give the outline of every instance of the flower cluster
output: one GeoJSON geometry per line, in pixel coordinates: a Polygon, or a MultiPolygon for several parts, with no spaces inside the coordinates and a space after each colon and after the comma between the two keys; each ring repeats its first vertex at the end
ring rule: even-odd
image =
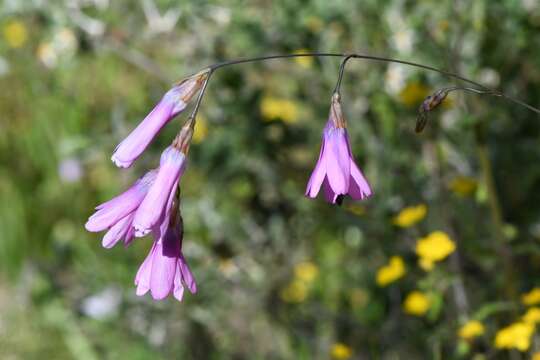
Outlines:
{"type": "MultiPolygon", "coordinates": [[[[154,242],[149,254],[137,272],[135,282],[137,295],[143,295],[149,291],[155,300],[163,299],[172,293],[177,300],[182,300],[185,285],[194,294],[197,289],[195,280],[182,253],[183,225],[179,207],[179,187],[180,179],[186,168],[186,158],[193,134],[194,118],[190,117],[170,146],[162,152],[159,167],[149,171],[139,179],[124,193],[96,207],[96,212],[87,220],[86,229],[93,232],[108,230],[103,239],[102,243],[105,248],[111,248],[121,240],[127,246],[137,237],[143,237],[153,232],[154,242]]],[[[123,168],[128,167],[142,154],[163,126],[184,110],[187,104],[200,89],[208,77],[208,69],[182,81],[169,90],[153,110],[115,149],[112,160],[116,165],[123,168]]]]}
{"type": "MultiPolygon", "coordinates": [[[[179,181],[186,168],[186,157],[193,137],[197,109],[202,95],[198,99],[193,112],[170,146],[163,151],[158,168],[149,171],[139,179],[124,193],[96,207],[96,212],[87,220],[86,229],[93,232],[108,230],[102,241],[104,248],[111,248],[121,240],[127,247],[135,238],[154,233],[154,242],[150,252],[135,276],[136,293],[141,296],[149,291],[154,299],[162,299],[171,294],[178,300],[182,299],[185,285],[193,294],[197,289],[195,280],[182,253],[183,224],[179,209],[179,181]]],[[[365,199],[372,194],[370,186],[354,160],[338,91],[332,97],[330,115],[324,130],[319,159],[308,183],[305,195],[312,198],[316,197],[322,186],[327,202],[341,204],[344,196],[348,195],[356,200],[365,199]]],[[[184,110],[195,95],[204,89],[213,70],[206,69],[180,82],[167,92],[156,106],[146,117],[115,149],[111,159],[120,168],[130,167],[141,155],[164,126],[184,110]]],[[[306,284],[311,282],[317,275],[317,268],[310,262],[298,267],[295,272],[300,280],[290,285],[284,296],[292,301],[301,301],[305,296],[306,284]]]]}

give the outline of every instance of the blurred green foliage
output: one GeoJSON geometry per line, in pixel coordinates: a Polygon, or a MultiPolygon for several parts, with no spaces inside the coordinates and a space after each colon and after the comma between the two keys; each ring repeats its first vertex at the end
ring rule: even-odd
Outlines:
{"type": "MultiPolygon", "coordinates": [[[[520,319],[526,308],[519,296],[540,284],[540,146],[540,121],[534,113],[494,98],[455,94],[432,117],[425,133],[417,137],[413,131],[417,106],[429,92],[452,83],[440,75],[398,65],[350,60],[343,83],[343,103],[355,156],[376,194],[360,204],[346,200],[341,208],[303,198],[304,187],[318,155],[321,130],[326,119],[339,65],[339,59],[277,60],[220,69],[212,78],[202,109],[196,144],[191,149],[189,170],[183,178],[184,251],[199,284],[199,292],[179,303],[171,299],[161,302],[134,296],[133,277],[150,247],[151,239],[139,239],[129,248],[101,249],[99,235],[86,233],[83,226],[93,207],[118,193],[158,160],[159,152],[172,140],[183,118],[168,125],[131,170],[117,170],[108,159],[115,145],[141,120],[173,82],[212,63],[232,58],[301,51],[355,52],[391,56],[455,71],[536,105],[540,96],[540,5],[536,0],[414,1],[244,1],[4,0],[0,9],[0,357],[8,359],[127,359],[191,358],[200,359],[380,359],[521,359],[540,349],[540,337],[533,334],[526,349],[502,349],[494,342],[499,330],[520,319]],[[427,268],[415,254],[416,241],[439,229],[447,234],[457,248],[427,268]],[[425,204],[428,212],[405,226],[398,226],[395,218],[404,207],[425,204]],[[485,328],[469,340],[457,335],[461,326],[473,318],[485,328]],[[384,286],[377,285],[377,272],[388,265],[391,282],[384,286]],[[405,268],[389,264],[391,256],[400,256],[405,268]],[[407,297],[413,291],[420,291],[420,297],[407,297]]],[[[523,336],[507,332],[507,339],[523,336]]]]}

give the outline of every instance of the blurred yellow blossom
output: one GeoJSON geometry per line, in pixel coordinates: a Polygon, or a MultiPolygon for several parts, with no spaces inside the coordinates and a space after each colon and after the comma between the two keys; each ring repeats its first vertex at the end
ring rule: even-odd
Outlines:
{"type": "Polygon", "coordinates": [[[540,303],[540,288],[536,287],[529,292],[522,295],[521,299],[523,304],[528,306],[533,305],[540,303]]]}
{"type": "Polygon", "coordinates": [[[197,118],[196,124],[195,126],[193,135],[192,140],[194,144],[198,144],[202,142],[206,137],[208,133],[208,124],[206,119],[204,116],[198,115],[197,118]]]}
{"type": "Polygon", "coordinates": [[[262,99],[260,108],[263,116],[267,121],[271,121],[275,120],[280,119],[287,123],[295,123],[298,119],[299,110],[297,104],[293,101],[286,99],[277,98],[269,96],[266,96],[262,99]]]}
{"type": "Polygon", "coordinates": [[[332,347],[331,351],[331,355],[333,359],[341,360],[345,360],[350,358],[352,355],[352,349],[348,346],[342,343],[335,343],[332,347]]]}
{"type": "Polygon", "coordinates": [[[430,306],[430,300],[428,296],[423,293],[419,291],[411,291],[407,296],[404,302],[403,306],[406,313],[417,316],[422,316],[429,310],[430,306]]]}
{"type": "MultiPolygon", "coordinates": [[[[295,59],[296,63],[305,68],[309,68],[313,65],[313,61],[314,61],[313,57],[296,57],[295,59]]],[[[296,54],[310,53],[310,49],[299,49],[293,52],[296,54]]]]}
{"type": "Polygon", "coordinates": [[[476,337],[483,335],[485,331],[485,329],[482,323],[476,320],[470,320],[461,327],[458,332],[458,336],[463,339],[468,340],[470,340],[476,337]]]}
{"type": "Polygon", "coordinates": [[[394,217],[393,222],[397,226],[405,228],[413,225],[425,218],[427,211],[427,206],[424,204],[419,204],[421,205],[407,207],[401,210],[398,215],[394,217]]]}
{"type": "Polygon", "coordinates": [[[420,83],[415,82],[411,82],[404,87],[399,94],[399,98],[402,103],[408,106],[416,106],[420,104],[429,94],[429,89],[424,85],[420,83]]]}
{"type": "Polygon", "coordinates": [[[534,331],[534,325],[521,322],[517,322],[498,331],[495,338],[495,347],[501,349],[510,349],[515,348],[521,351],[526,351],[530,346],[531,341],[531,337],[534,331]]]}
{"type": "Polygon", "coordinates": [[[386,286],[402,277],[406,273],[406,269],[402,258],[398,256],[394,256],[390,258],[390,259],[388,264],[382,267],[377,271],[376,280],[377,284],[382,287],[386,286]]]}
{"type": "Polygon", "coordinates": [[[4,25],[3,32],[4,37],[8,45],[13,48],[20,48],[26,43],[28,35],[27,30],[24,24],[20,21],[16,20],[13,20],[4,25]]]}
{"type": "Polygon", "coordinates": [[[534,352],[536,353],[532,354],[531,360],[540,360],[540,352],[534,352]]]}
{"type": "Polygon", "coordinates": [[[532,307],[522,316],[522,320],[526,323],[533,324],[539,323],[540,321],[540,308],[536,307],[532,307]]]}
{"type": "Polygon", "coordinates": [[[294,273],[297,279],[306,283],[310,283],[315,280],[318,275],[319,269],[314,263],[307,261],[300,263],[296,265],[294,269],[294,273]]]}
{"type": "Polygon", "coordinates": [[[416,244],[416,253],[420,258],[422,268],[431,269],[432,263],[444,260],[450,254],[455,251],[455,243],[451,240],[447,234],[441,231],[436,231],[429,234],[427,237],[419,239],[416,244]]]}
{"type": "Polygon", "coordinates": [[[450,190],[456,194],[462,196],[469,196],[473,194],[476,190],[478,186],[478,181],[474,178],[463,176],[458,176],[451,181],[449,185],[450,190]]]}
{"type": "Polygon", "coordinates": [[[286,287],[281,290],[280,295],[281,299],[286,302],[293,303],[301,303],[306,299],[308,291],[307,285],[303,282],[298,280],[294,280],[289,283],[286,287]]]}

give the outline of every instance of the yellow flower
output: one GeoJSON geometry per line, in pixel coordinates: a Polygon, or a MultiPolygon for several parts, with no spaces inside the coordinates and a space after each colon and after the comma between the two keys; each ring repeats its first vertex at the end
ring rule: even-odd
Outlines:
{"type": "Polygon", "coordinates": [[[197,119],[193,135],[192,140],[194,144],[198,144],[202,142],[206,137],[208,133],[208,124],[206,118],[200,115],[197,118],[197,119]]]}
{"type": "Polygon", "coordinates": [[[27,38],[27,30],[24,24],[20,21],[16,20],[12,20],[5,25],[3,29],[3,34],[6,41],[9,46],[13,48],[19,48],[23,46],[26,42],[27,38]]]}
{"type": "Polygon", "coordinates": [[[427,97],[429,93],[429,89],[424,85],[416,82],[412,82],[407,84],[401,91],[399,94],[399,98],[402,103],[408,106],[417,106],[427,97]]]}
{"type": "Polygon", "coordinates": [[[402,258],[398,256],[394,256],[390,258],[390,259],[388,264],[380,268],[377,272],[376,278],[376,282],[379,286],[384,287],[400,278],[406,273],[406,269],[402,258]]]}
{"type": "Polygon", "coordinates": [[[416,253],[419,257],[428,261],[435,262],[444,260],[450,254],[455,251],[455,243],[451,240],[447,234],[441,231],[435,231],[428,235],[427,237],[419,239],[416,244],[416,253]]]}
{"type": "Polygon", "coordinates": [[[333,359],[341,360],[345,360],[350,358],[352,354],[352,349],[348,346],[342,343],[335,343],[332,347],[331,351],[331,355],[333,359]]]}
{"type": "Polygon", "coordinates": [[[540,303],[540,288],[536,287],[527,293],[522,295],[521,299],[523,304],[528,306],[533,305],[540,303]]]}
{"type": "Polygon", "coordinates": [[[468,340],[470,340],[476,337],[483,335],[485,331],[485,329],[482,323],[476,320],[473,320],[469,321],[460,328],[458,332],[458,336],[463,339],[468,340]]]}
{"type": "Polygon", "coordinates": [[[279,119],[287,123],[293,123],[297,121],[299,112],[298,107],[296,103],[290,100],[267,96],[262,99],[261,104],[261,112],[263,116],[267,121],[271,121],[279,119]]]}
{"type": "Polygon", "coordinates": [[[473,194],[476,190],[478,186],[478,181],[474,178],[463,176],[458,176],[451,181],[449,187],[451,191],[458,195],[463,196],[469,196],[473,194]]]}
{"type": "MultiPolygon", "coordinates": [[[[313,64],[313,57],[296,57],[295,59],[296,63],[305,68],[310,68],[313,64]]],[[[307,49],[299,49],[293,52],[296,54],[300,54],[307,53],[311,52],[307,49]]]]}
{"type": "Polygon", "coordinates": [[[417,316],[421,316],[425,314],[429,310],[430,306],[430,300],[428,296],[419,291],[411,291],[407,296],[404,302],[403,306],[406,313],[417,316]]]}
{"type": "Polygon", "coordinates": [[[540,360],[540,352],[535,352],[532,356],[531,360],[540,360]]]}
{"type": "Polygon", "coordinates": [[[526,323],[533,324],[539,323],[540,321],[540,308],[536,307],[532,307],[522,316],[522,320],[526,323]]]}
{"type": "Polygon", "coordinates": [[[286,302],[293,303],[301,303],[306,299],[308,291],[307,285],[303,282],[298,280],[294,280],[281,290],[280,295],[281,299],[286,302]]]}
{"type": "Polygon", "coordinates": [[[534,331],[534,325],[526,323],[521,322],[517,322],[498,331],[495,338],[495,347],[501,349],[508,349],[515,348],[521,351],[526,351],[530,347],[531,337],[534,331]]]}
{"type": "Polygon", "coordinates": [[[425,218],[427,211],[427,206],[424,204],[419,204],[421,205],[407,207],[401,210],[398,215],[394,217],[393,222],[397,226],[405,228],[413,225],[425,218]]]}
{"type": "Polygon", "coordinates": [[[294,273],[297,279],[304,282],[308,284],[315,280],[318,275],[319,270],[317,266],[313,262],[305,261],[307,262],[302,262],[296,265],[294,269],[294,273]]]}

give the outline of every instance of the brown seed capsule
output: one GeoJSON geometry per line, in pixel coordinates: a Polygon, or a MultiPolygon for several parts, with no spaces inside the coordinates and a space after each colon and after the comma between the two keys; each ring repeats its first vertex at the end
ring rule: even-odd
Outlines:
{"type": "Polygon", "coordinates": [[[419,134],[425,127],[427,123],[428,119],[429,112],[433,110],[441,104],[448,95],[448,89],[439,89],[432,95],[427,96],[418,109],[418,113],[415,130],[419,134]]]}

